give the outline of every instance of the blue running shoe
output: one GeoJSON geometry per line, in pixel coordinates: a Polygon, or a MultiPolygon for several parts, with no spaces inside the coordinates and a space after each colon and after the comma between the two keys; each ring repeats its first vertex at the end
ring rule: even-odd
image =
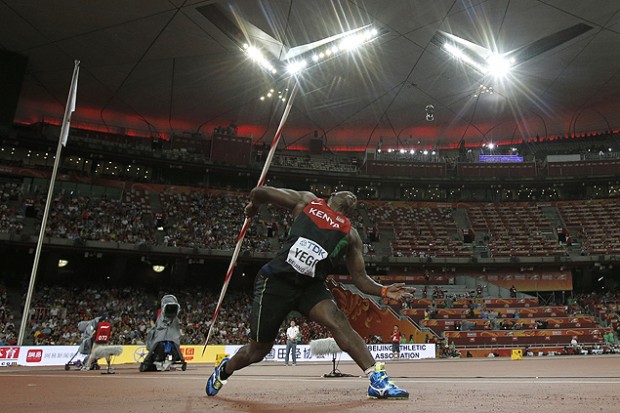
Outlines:
{"type": "Polygon", "coordinates": [[[225,363],[229,361],[229,358],[224,358],[216,368],[212,374],[209,378],[206,384],[206,388],[205,389],[208,396],[215,396],[227,381],[220,379],[220,373],[225,363]]]}
{"type": "Polygon", "coordinates": [[[409,393],[393,384],[386,372],[385,369],[384,363],[377,362],[375,367],[375,371],[370,376],[370,385],[368,389],[368,398],[375,399],[409,399],[409,393]]]}

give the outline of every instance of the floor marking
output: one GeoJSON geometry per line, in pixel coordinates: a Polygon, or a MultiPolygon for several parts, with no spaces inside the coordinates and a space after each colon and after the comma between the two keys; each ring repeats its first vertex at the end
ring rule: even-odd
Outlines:
{"type": "MultiPolygon", "coordinates": [[[[462,384],[467,383],[478,384],[482,383],[499,385],[510,384],[531,384],[533,379],[538,384],[570,384],[589,385],[612,384],[620,384],[620,378],[614,378],[596,377],[563,379],[559,378],[541,378],[535,379],[534,377],[508,378],[499,377],[495,378],[486,377],[484,378],[436,378],[432,379],[416,378],[398,378],[396,383],[433,384],[462,384]]],[[[289,376],[281,377],[248,376],[236,375],[230,382],[251,381],[298,382],[345,382],[362,382],[366,383],[368,379],[364,377],[342,378],[331,378],[327,381],[322,377],[293,377],[289,376]]],[[[207,375],[201,377],[179,374],[164,374],[155,375],[142,375],[134,374],[126,375],[120,374],[105,376],[109,379],[122,380],[168,380],[172,377],[177,380],[207,381],[207,375]]],[[[0,377],[54,378],[59,379],[101,379],[101,375],[78,374],[74,375],[64,374],[35,374],[3,373],[0,377]]]]}

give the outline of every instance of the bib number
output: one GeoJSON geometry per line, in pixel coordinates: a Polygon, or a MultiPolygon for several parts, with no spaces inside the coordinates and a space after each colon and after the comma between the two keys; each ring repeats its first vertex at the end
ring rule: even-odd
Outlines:
{"type": "Polygon", "coordinates": [[[291,248],[290,248],[286,262],[292,266],[297,272],[307,276],[314,277],[315,275],[315,268],[318,263],[328,257],[328,253],[320,245],[313,241],[300,236],[291,248]]]}

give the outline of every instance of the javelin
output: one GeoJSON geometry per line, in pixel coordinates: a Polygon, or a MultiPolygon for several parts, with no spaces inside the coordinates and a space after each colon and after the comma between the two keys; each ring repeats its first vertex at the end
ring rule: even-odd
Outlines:
{"type": "MultiPolygon", "coordinates": [[[[204,353],[211,337],[213,329],[229,284],[241,247],[244,238],[250,223],[250,218],[245,216],[245,220],[238,236],[236,244],[224,281],[217,305],[212,318],[211,323],[203,349],[202,354],[204,353]]],[[[266,160],[261,173],[257,186],[262,186],[265,180],[283,129],[291,109],[293,101],[296,95],[298,83],[295,81],[288,101],[283,113],[281,120],[274,137],[266,160]]]]}

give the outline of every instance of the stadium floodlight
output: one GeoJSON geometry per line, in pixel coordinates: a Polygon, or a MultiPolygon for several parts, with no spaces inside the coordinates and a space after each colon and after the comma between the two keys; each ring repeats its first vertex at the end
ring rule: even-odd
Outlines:
{"type": "Polygon", "coordinates": [[[494,54],[492,51],[486,48],[452,34],[441,31],[437,31],[430,41],[435,44],[452,57],[457,60],[463,63],[484,75],[488,73],[487,59],[494,54]]]}
{"type": "Polygon", "coordinates": [[[306,44],[290,47],[248,21],[236,10],[232,7],[226,7],[217,3],[201,6],[195,9],[204,16],[246,54],[253,61],[272,75],[284,74],[293,75],[298,75],[312,64],[315,65],[346,52],[355,50],[365,44],[374,40],[385,32],[369,24],[334,35],[306,44]]]}
{"type": "Polygon", "coordinates": [[[480,49],[468,49],[462,46],[458,46],[450,42],[445,42],[442,49],[457,60],[461,61],[484,75],[489,75],[500,78],[506,76],[512,68],[515,61],[514,58],[505,57],[504,55],[492,52],[485,49],[486,53],[480,53],[480,49]]]}
{"type": "Polygon", "coordinates": [[[488,68],[483,64],[479,63],[462,49],[453,44],[449,43],[444,43],[443,49],[450,55],[457,60],[461,61],[466,64],[475,69],[480,73],[485,74],[488,72],[488,68]]]}
{"type": "Polygon", "coordinates": [[[262,67],[273,74],[277,73],[275,66],[265,57],[261,50],[256,47],[248,45],[249,44],[244,44],[244,51],[249,58],[257,63],[262,67]]]}
{"type": "Polygon", "coordinates": [[[487,73],[494,77],[499,78],[506,76],[511,70],[515,61],[515,59],[511,57],[509,58],[504,56],[500,54],[493,53],[487,58],[486,63],[486,73],[487,73]]]}
{"type": "Polygon", "coordinates": [[[304,69],[307,65],[307,61],[302,59],[302,60],[293,61],[287,64],[286,72],[293,75],[299,73],[304,70],[304,69]]]}
{"type": "Polygon", "coordinates": [[[592,26],[582,23],[578,23],[574,25],[536,40],[505,53],[501,53],[495,48],[486,48],[452,34],[438,30],[430,41],[455,58],[461,61],[485,76],[502,77],[507,76],[515,66],[523,63],[539,55],[555,48],[591,30],[592,26]]]}
{"type": "MultiPolygon", "coordinates": [[[[244,43],[244,51],[250,58],[258,63],[262,67],[273,74],[284,73],[291,75],[298,75],[308,68],[316,65],[340,55],[344,53],[353,51],[374,40],[383,32],[369,25],[363,27],[351,30],[310,43],[290,48],[280,59],[274,58],[277,61],[274,63],[267,58],[257,46],[250,46],[244,43]]],[[[271,38],[270,44],[277,40],[271,38]]],[[[263,33],[263,37],[269,35],[263,33]]],[[[283,44],[282,49],[286,49],[283,44]]]]}

